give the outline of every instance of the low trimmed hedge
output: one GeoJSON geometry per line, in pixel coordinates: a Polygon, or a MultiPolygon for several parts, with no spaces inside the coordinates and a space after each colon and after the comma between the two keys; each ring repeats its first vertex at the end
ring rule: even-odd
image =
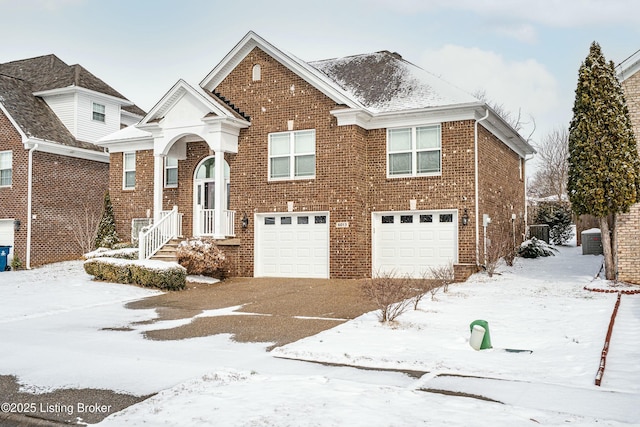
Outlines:
{"type": "Polygon", "coordinates": [[[171,264],[159,261],[143,261],[127,260],[111,258],[92,258],[84,262],[84,268],[87,273],[95,277],[95,279],[118,283],[129,284],[136,284],[145,287],[149,287],[158,288],[164,290],[181,290],[185,288],[186,284],[186,277],[187,273],[185,268],[177,264],[171,264]]]}

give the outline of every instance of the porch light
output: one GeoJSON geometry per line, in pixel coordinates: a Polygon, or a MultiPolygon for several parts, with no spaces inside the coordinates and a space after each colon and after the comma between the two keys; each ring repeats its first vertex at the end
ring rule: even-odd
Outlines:
{"type": "Polygon", "coordinates": [[[462,224],[463,226],[467,226],[469,221],[468,211],[467,208],[464,208],[464,210],[462,218],[462,224]]]}
{"type": "Polygon", "coordinates": [[[247,216],[245,212],[241,220],[241,225],[243,229],[246,229],[248,227],[249,221],[248,217],[247,216]]]}
{"type": "Polygon", "coordinates": [[[14,228],[15,232],[18,232],[20,230],[21,222],[19,219],[14,219],[13,225],[14,223],[14,228]]]}

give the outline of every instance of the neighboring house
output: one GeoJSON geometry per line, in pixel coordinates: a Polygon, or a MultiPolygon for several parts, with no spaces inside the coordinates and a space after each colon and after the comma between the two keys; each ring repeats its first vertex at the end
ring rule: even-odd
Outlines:
{"type": "Polygon", "coordinates": [[[87,218],[99,216],[108,182],[109,155],[93,143],[102,137],[139,121],[145,113],[104,82],[79,65],[68,65],[53,54],[39,57],[0,64],[0,245],[12,245],[11,255],[18,257],[24,267],[77,258],[81,253],[79,239],[87,240],[87,218]]]}
{"type": "MultiPolygon", "coordinates": [[[[615,241],[617,248],[617,280],[640,284],[640,204],[636,204],[631,207],[629,214],[620,214],[616,216],[615,233],[615,241]]],[[[616,69],[618,78],[621,82],[625,96],[631,120],[637,141],[640,135],[640,50],[620,64],[616,69]]]]}
{"type": "Polygon", "coordinates": [[[488,106],[454,86],[402,59],[397,53],[382,52],[307,63],[281,50],[250,31],[195,88],[180,80],[161,99],[140,123],[104,138],[98,143],[111,153],[110,191],[119,235],[131,233],[132,220],[153,216],[157,224],[165,224],[168,218],[181,218],[179,234],[186,236],[211,236],[220,241],[233,263],[231,274],[245,276],[360,278],[386,271],[419,276],[431,266],[454,263],[458,278],[465,278],[484,262],[484,215],[491,217],[486,234],[506,229],[510,241],[520,241],[526,221],[524,162],[535,150],[488,106]]]}

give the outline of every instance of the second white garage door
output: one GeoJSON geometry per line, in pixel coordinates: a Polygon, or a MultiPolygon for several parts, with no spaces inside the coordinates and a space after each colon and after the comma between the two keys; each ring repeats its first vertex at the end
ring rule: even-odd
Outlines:
{"type": "Polygon", "coordinates": [[[373,275],[394,272],[399,276],[406,275],[416,278],[420,277],[424,272],[429,272],[430,267],[435,267],[457,262],[457,211],[411,211],[409,212],[378,212],[372,214],[373,228],[373,246],[372,250],[373,260],[373,275]]]}
{"type": "Polygon", "coordinates": [[[259,277],[289,277],[312,278],[329,278],[329,216],[327,212],[317,213],[283,213],[255,214],[255,261],[254,276],[259,277]]]}

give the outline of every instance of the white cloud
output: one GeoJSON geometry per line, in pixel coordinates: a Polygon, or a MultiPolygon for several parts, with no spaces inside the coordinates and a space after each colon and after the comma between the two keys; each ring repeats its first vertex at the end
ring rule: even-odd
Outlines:
{"type": "Polygon", "coordinates": [[[23,0],[19,1],[11,0],[0,0],[0,8],[12,10],[40,10],[44,9],[48,11],[55,11],[67,8],[68,7],[86,3],[86,0],[23,0]]]}
{"type": "Polygon", "coordinates": [[[532,44],[537,41],[537,32],[533,25],[526,24],[516,25],[500,26],[494,29],[496,33],[527,43],[532,44]]]}
{"type": "MultiPolygon", "coordinates": [[[[549,121],[567,115],[558,95],[558,82],[544,65],[533,59],[528,59],[520,61],[507,59],[497,53],[476,48],[470,48],[448,44],[438,49],[424,51],[420,66],[471,93],[481,90],[485,91],[489,100],[516,114],[520,111],[525,122],[530,115],[536,120],[537,128],[536,135],[541,136],[540,131],[544,131],[557,125],[549,121]]],[[[524,129],[523,133],[526,137],[532,129],[524,129]]]]}

